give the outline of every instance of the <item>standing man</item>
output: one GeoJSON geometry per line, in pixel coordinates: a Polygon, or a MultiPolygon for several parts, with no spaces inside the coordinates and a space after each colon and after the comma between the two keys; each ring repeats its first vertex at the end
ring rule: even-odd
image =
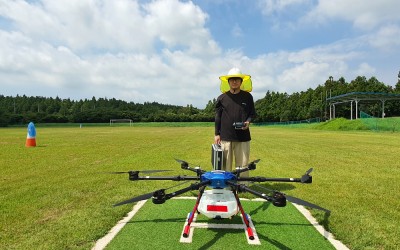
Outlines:
{"type": "MultiPolygon", "coordinates": [[[[235,159],[235,164],[234,168],[239,167],[243,167],[248,164],[250,152],[250,141],[251,139],[249,127],[250,123],[256,114],[252,95],[249,93],[251,90],[251,76],[240,73],[242,72],[237,68],[232,68],[227,75],[219,77],[221,81],[221,91],[224,89],[222,85],[227,82],[229,86],[229,90],[222,94],[217,98],[215,112],[215,132],[214,143],[220,144],[223,151],[224,163],[223,170],[228,171],[232,171],[232,167],[233,159],[235,159]],[[242,85],[245,81],[250,87],[242,85]]],[[[248,176],[248,172],[244,172],[242,176],[248,176]]]]}

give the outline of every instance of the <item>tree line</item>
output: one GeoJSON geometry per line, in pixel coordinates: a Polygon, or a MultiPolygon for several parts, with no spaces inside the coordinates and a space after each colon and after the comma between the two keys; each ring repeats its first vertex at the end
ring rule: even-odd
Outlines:
{"type": "MultiPolygon", "coordinates": [[[[400,94],[400,72],[399,75],[399,80],[394,87],[385,84],[379,81],[374,76],[367,80],[365,76],[358,76],[349,83],[342,77],[335,81],[331,76],[325,81],[324,85],[319,85],[314,89],[310,89],[289,95],[286,93],[272,92],[268,91],[264,98],[256,101],[256,109],[258,116],[258,121],[267,122],[277,122],[306,120],[312,118],[319,118],[323,120],[329,119],[329,104],[326,100],[331,97],[337,96],[353,92],[374,92],[383,93],[400,94]]],[[[358,104],[358,110],[369,114],[376,117],[380,117],[382,112],[382,103],[378,100],[376,101],[363,101],[358,104]]],[[[400,116],[400,100],[394,100],[385,102],[385,111],[386,117],[400,116]]],[[[336,117],[351,118],[351,105],[347,103],[335,105],[336,117]]]]}
{"type": "MultiPolygon", "coordinates": [[[[112,119],[130,119],[134,122],[201,122],[214,121],[214,110],[216,99],[209,100],[205,108],[201,109],[189,105],[185,106],[180,106],[150,102],[140,103],[128,102],[116,99],[98,98],[76,100],[47,97],[9,96],[0,95],[0,126],[25,124],[31,121],[38,123],[103,123],[108,122],[112,119]]],[[[257,117],[253,122],[276,122],[306,120],[312,118],[329,119],[329,108],[326,99],[335,96],[351,92],[365,92],[400,93],[400,79],[394,88],[379,81],[374,77],[367,79],[363,76],[359,76],[348,84],[343,77],[335,80],[330,76],[323,85],[318,85],[316,88],[290,94],[268,91],[263,98],[255,101],[257,117]]],[[[380,117],[381,107],[380,101],[370,103],[360,103],[359,109],[371,115],[380,117]]],[[[385,103],[385,111],[387,117],[400,116],[400,100],[385,103]]],[[[337,117],[350,117],[350,105],[340,105],[335,108],[337,117]]]]}
{"type": "Polygon", "coordinates": [[[134,122],[155,122],[210,121],[214,116],[204,113],[204,111],[189,105],[185,107],[173,105],[160,104],[156,102],[134,103],[115,99],[99,98],[86,99],[77,101],[76,100],[56,98],[19,96],[13,97],[0,95],[0,123],[3,126],[21,124],[25,124],[31,121],[38,123],[105,123],[110,121],[110,119],[130,119],[134,122]]]}

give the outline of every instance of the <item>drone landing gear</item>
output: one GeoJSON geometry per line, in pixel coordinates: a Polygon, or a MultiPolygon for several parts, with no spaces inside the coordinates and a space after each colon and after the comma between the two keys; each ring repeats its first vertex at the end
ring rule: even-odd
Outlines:
{"type": "Polygon", "coordinates": [[[245,213],[240,201],[240,200],[237,193],[235,191],[235,196],[239,209],[241,213],[244,224],[245,224],[247,233],[250,240],[254,240],[254,236],[252,228],[251,228],[247,214],[245,213]]]}
{"type": "Polygon", "coordinates": [[[188,220],[187,224],[184,229],[183,236],[185,238],[187,238],[189,235],[190,227],[198,208],[200,201],[201,198],[204,192],[205,186],[204,186],[199,189],[199,193],[197,198],[196,203],[194,207],[192,212],[191,212],[189,217],[188,220]]]}
{"type": "Polygon", "coordinates": [[[245,231],[249,244],[255,245],[259,245],[261,244],[255,231],[254,226],[251,221],[250,217],[246,214],[243,208],[239,198],[237,192],[234,192],[234,194],[237,204],[239,210],[241,214],[242,222],[243,220],[243,225],[237,224],[217,224],[197,223],[193,223],[196,219],[198,213],[198,209],[200,201],[206,187],[199,188],[199,194],[197,198],[196,203],[192,211],[188,215],[187,219],[185,223],[181,239],[181,243],[191,243],[192,239],[193,229],[191,232],[191,228],[199,227],[204,228],[220,228],[218,227],[237,229],[245,229],[245,231]]]}

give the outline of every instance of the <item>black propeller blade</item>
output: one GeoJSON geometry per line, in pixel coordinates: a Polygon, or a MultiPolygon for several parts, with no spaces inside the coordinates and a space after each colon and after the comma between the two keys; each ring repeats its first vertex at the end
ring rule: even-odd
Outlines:
{"type": "Polygon", "coordinates": [[[327,209],[321,207],[317,205],[306,201],[298,198],[286,195],[285,195],[287,200],[293,203],[295,203],[299,205],[305,206],[316,209],[321,210],[329,214],[330,214],[331,211],[327,209]]]}
{"type": "Polygon", "coordinates": [[[254,164],[256,164],[262,159],[259,159],[255,160],[251,162],[244,166],[243,167],[243,168],[248,167],[254,164]]]}
{"type": "Polygon", "coordinates": [[[305,175],[309,175],[313,170],[313,168],[310,168],[305,174],[305,175]]]}
{"type": "Polygon", "coordinates": [[[255,170],[256,169],[256,165],[260,160],[261,159],[256,159],[258,160],[255,160],[247,165],[247,167],[251,170],[255,170]]]}
{"type": "Polygon", "coordinates": [[[260,160],[261,159],[256,159],[258,160],[255,160],[251,162],[244,166],[240,166],[236,169],[242,169],[247,167],[247,168],[251,169],[255,169],[255,164],[257,164],[260,160]]]}
{"type": "Polygon", "coordinates": [[[312,177],[309,175],[313,170],[313,168],[310,168],[301,178],[301,182],[303,183],[307,183],[311,181],[312,181],[312,177]]]}
{"type": "Polygon", "coordinates": [[[175,159],[177,162],[183,164],[181,163],[185,164],[189,164],[189,163],[183,160],[182,160],[175,158],[175,159]]]}
{"type": "MultiPolygon", "coordinates": [[[[193,164],[186,161],[175,158],[176,161],[181,164],[181,166],[189,167],[189,165],[193,165],[192,166],[196,164],[193,164]]],[[[198,168],[201,166],[196,166],[193,168],[198,168]]]]}
{"type": "Polygon", "coordinates": [[[188,169],[189,167],[189,163],[183,160],[177,159],[175,158],[176,161],[181,164],[181,168],[184,169],[188,169]]]}
{"type": "MultiPolygon", "coordinates": [[[[329,214],[330,214],[330,210],[323,208],[317,205],[306,201],[298,198],[287,195],[279,191],[269,189],[260,185],[254,184],[254,186],[256,186],[262,189],[269,191],[269,192],[280,193],[284,195],[289,202],[295,203],[299,205],[305,206],[316,209],[321,210],[329,214]]],[[[313,170],[311,169],[307,171],[309,173],[313,170]]]]}
{"type": "Polygon", "coordinates": [[[155,192],[165,191],[162,188],[161,190],[157,190],[157,191],[141,195],[124,201],[118,203],[113,205],[114,207],[126,204],[135,202],[143,200],[146,200],[152,197],[155,192]]]}

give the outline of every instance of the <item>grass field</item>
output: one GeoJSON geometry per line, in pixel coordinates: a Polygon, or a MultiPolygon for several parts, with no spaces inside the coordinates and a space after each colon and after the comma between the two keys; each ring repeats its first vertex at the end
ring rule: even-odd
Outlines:
{"type": "MultiPolygon", "coordinates": [[[[122,175],[108,175],[100,172],[146,169],[173,169],[172,175],[188,173],[180,169],[174,158],[183,159],[210,170],[210,148],[213,138],[213,127],[101,127],[42,127],[37,128],[37,148],[25,148],[26,128],[0,128],[0,187],[0,249],[88,249],[130,210],[131,206],[112,207],[113,203],[172,184],[168,182],[149,182],[131,183],[122,175]]],[[[266,185],[329,209],[333,212],[328,218],[316,211],[312,211],[313,215],[342,242],[352,249],[400,249],[399,209],[400,169],[400,133],[392,133],[325,131],[304,128],[252,127],[252,159],[262,158],[256,169],[250,174],[271,177],[297,177],[313,166],[314,183],[310,185],[270,183],[266,185]]]]}
{"type": "MultiPolygon", "coordinates": [[[[246,235],[243,229],[201,228],[192,228],[193,236],[191,243],[180,243],[180,238],[187,213],[193,209],[195,200],[180,199],[180,200],[173,199],[162,205],[156,205],[149,201],[137,212],[131,221],[127,223],[124,227],[106,248],[108,250],[131,249],[233,249],[240,246],[240,249],[289,249],[330,250],[334,249],[331,243],[322,236],[306,219],[294,206],[290,204],[283,208],[273,207],[270,202],[242,200],[243,207],[249,215],[254,224],[260,245],[250,244],[247,241],[246,235]]],[[[240,216],[235,216],[231,219],[219,220],[210,219],[200,214],[194,224],[201,223],[224,225],[244,225],[240,216]]]]}

